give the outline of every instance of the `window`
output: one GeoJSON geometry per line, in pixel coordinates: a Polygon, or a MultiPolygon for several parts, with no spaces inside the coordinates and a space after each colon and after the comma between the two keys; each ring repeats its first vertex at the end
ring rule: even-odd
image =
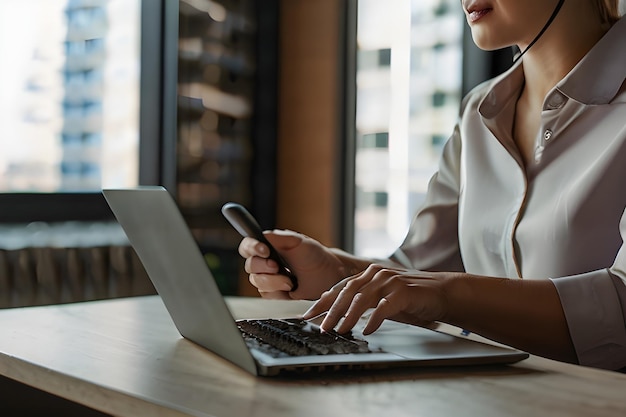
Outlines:
{"type": "Polygon", "coordinates": [[[122,187],[140,184],[161,184],[169,186],[174,182],[173,163],[166,150],[174,146],[176,115],[175,91],[176,87],[176,43],[171,42],[177,28],[177,3],[169,1],[119,0],[4,0],[0,4],[0,51],[5,61],[13,64],[0,66],[0,157],[0,223],[12,223],[110,220],[112,215],[100,192],[102,187],[122,187]]]}
{"type": "Polygon", "coordinates": [[[12,64],[0,66],[0,155],[0,193],[29,192],[99,192],[102,187],[132,186],[138,184],[139,144],[139,130],[140,0],[81,1],[77,0],[3,0],[0,4],[0,51],[5,61],[12,64]]]}
{"type": "Polygon", "coordinates": [[[400,0],[389,2],[374,0],[359,0],[357,18],[356,128],[355,173],[354,251],[357,255],[380,257],[389,255],[401,242],[408,229],[412,216],[423,200],[429,179],[436,169],[442,146],[453,130],[461,98],[464,15],[457,0],[400,0]]]}

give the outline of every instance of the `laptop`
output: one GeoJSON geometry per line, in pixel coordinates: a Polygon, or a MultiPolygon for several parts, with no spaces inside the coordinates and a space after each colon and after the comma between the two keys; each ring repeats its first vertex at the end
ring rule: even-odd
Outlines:
{"type": "Polygon", "coordinates": [[[505,347],[492,345],[432,330],[386,320],[376,332],[365,337],[362,333],[363,324],[359,323],[349,334],[320,333],[316,323],[303,321],[299,318],[270,318],[258,320],[234,320],[200,250],[174,200],[165,188],[151,186],[128,189],[105,189],[102,193],[132,245],[179,332],[182,336],[255,375],[268,376],[290,373],[344,369],[372,369],[396,367],[453,366],[499,364],[509,364],[528,358],[527,353],[505,347]]]}

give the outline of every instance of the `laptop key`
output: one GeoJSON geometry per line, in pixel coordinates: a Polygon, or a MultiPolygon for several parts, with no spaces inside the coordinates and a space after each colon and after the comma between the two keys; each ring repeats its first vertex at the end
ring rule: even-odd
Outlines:
{"type": "Polygon", "coordinates": [[[277,349],[286,353],[291,356],[321,355],[355,353],[371,353],[366,341],[356,339],[350,334],[341,334],[334,332],[320,332],[319,327],[309,322],[299,319],[264,319],[262,320],[245,320],[236,322],[242,332],[272,346],[277,349]]]}

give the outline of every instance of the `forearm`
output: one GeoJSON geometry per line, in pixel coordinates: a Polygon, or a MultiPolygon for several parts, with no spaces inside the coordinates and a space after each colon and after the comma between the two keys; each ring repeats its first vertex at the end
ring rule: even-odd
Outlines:
{"type": "Polygon", "coordinates": [[[509,279],[484,277],[461,274],[456,278],[451,280],[448,289],[448,313],[443,321],[463,328],[495,341],[519,348],[533,354],[568,362],[578,362],[558,294],[552,282],[548,280],[509,279]]]}

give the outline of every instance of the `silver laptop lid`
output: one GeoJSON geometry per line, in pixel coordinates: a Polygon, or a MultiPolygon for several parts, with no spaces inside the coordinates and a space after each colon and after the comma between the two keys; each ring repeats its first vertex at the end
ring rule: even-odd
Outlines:
{"type": "Polygon", "coordinates": [[[204,259],[188,227],[171,195],[162,187],[140,187],[136,189],[103,189],[104,196],[135,250],[152,282],[163,301],[181,335],[197,343],[254,374],[258,374],[256,365],[204,259]]]}

